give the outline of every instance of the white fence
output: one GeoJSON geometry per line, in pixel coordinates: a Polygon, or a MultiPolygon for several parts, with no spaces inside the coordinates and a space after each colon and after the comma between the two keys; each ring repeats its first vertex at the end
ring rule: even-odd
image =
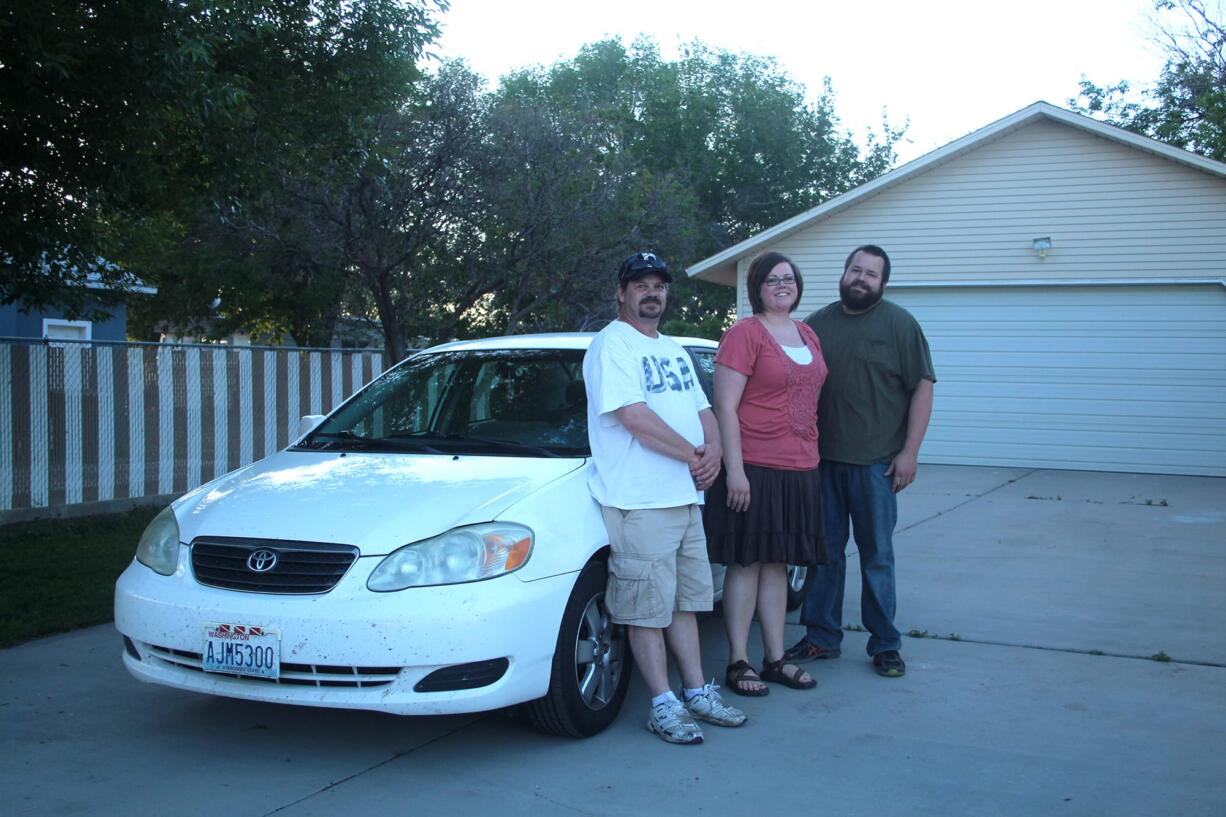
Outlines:
{"type": "Polygon", "coordinates": [[[224,473],[283,449],[295,435],[300,415],[326,413],[382,371],[381,353],[335,350],[55,341],[0,339],[0,511],[39,508],[185,492],[224,473]]]}

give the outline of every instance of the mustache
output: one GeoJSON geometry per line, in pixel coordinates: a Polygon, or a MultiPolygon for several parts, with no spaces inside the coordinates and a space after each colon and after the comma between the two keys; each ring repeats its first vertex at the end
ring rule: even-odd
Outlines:
{"type": "Polygon", "coordinates": [[[640,302],[642,304],[650,303],[654,303],[658,304],[662,302],[659,298],[652,296],[648,296],[643,298],[640,302]]]}

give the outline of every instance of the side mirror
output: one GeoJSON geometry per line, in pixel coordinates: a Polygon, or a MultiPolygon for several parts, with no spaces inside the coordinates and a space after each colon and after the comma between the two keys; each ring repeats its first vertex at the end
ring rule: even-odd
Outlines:
{"type": "Polygon", "coordinates": [[[298,427],[298,438],[300,439],[319,425],[326,415],[314,414],[312,415],[305,415],[301,416],[298,427]]]}

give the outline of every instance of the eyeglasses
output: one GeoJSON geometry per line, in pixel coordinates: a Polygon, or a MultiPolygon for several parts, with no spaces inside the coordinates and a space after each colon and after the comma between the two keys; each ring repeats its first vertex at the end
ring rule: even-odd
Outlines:
{"type": "Polygon", "coordinates": [[[765,285],[772,288],[776,288],[783,285],[791,286],[796,283],[795,277],[791,275],[781,277],[773,276],[767,277],[764,281],[765,285]]]}

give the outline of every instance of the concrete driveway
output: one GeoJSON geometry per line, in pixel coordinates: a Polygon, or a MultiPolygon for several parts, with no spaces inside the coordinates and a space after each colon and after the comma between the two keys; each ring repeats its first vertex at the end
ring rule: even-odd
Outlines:
{"type": "MultiPolygon", "coordinates": [[[[875,677],[863,653],[864,633],[848,632],[842,659],[812,666],[820,686],[810,693],[777,688],[765,699],[740,699],[751,718],[741,730],[709,729],[700,747],[669,747],[643,731],[647,695],[637,678],[624,714],[608,732],[584,742],[535,735],[512,711],[460,717],[406,719],[359,712],[314,710],[214,699],[138,684],[119,666],[119,636],[107,625],[0,651],[0,782],[6,813],[38,815],[272,815],[402,814],[588,815],[806,813],[838,815],[1207,815],[1226,815],[1226,641],[1220,631],[1226,608],[1226,479],[927,466],[903,496],[897,547],[900,581],[899,626],[916,634],[903,643],[909,674],[899,681],[875,677]]],[[[719,617],[702,623],[707,671],[721,676],[725,650],[719,617]]],[[[855,579],[849,582],[846,621],[859,622],[855,579]]]]}

